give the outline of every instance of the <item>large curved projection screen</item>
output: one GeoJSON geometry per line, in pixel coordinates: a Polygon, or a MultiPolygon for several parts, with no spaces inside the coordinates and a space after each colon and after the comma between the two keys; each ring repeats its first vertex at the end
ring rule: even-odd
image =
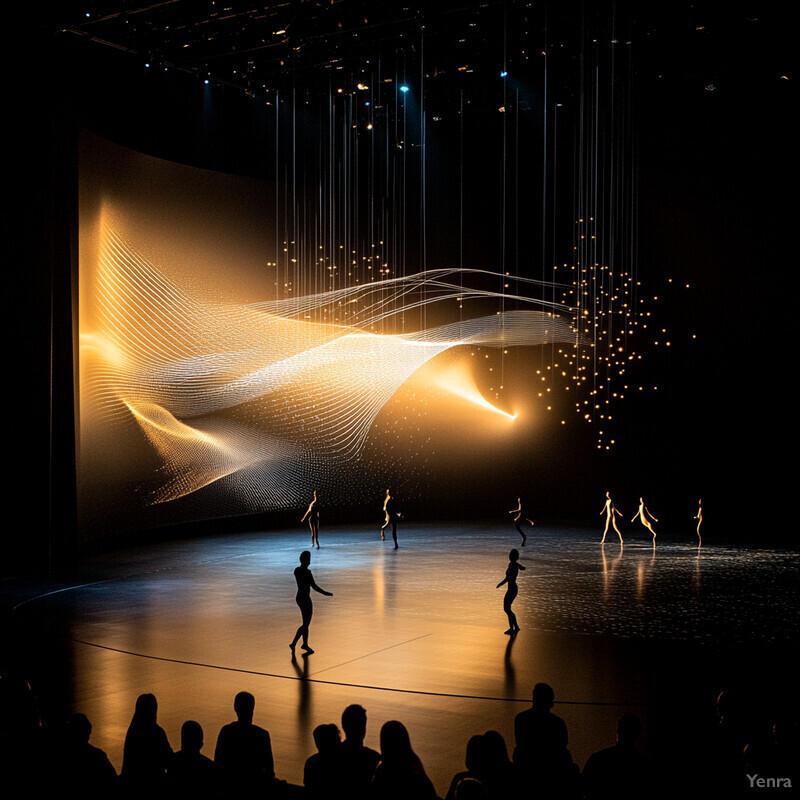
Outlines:
{"type": "Polygon", "coordinates": [[[570,321],[533,302],[517,302],[513,311],[501,310],[496,290],[466,287],[471,277],[490,284],[479,271],[429,270],[424,276],[389,273],[332,277],[330,270],[294,258],[304,252],[277,234],[274,186],[190,168],[134,153],[86,135],[81,148],[79,287],[79,520],[84,531],[141,527],[303,505],[315,488],[332,504],[353,504],[380,497],[384,483],[419,475],[424,421],[409,429],[408,414],[420,416],[417,390],[398,400],[414,381],[422,381],[420,393],[447,394],[483,407],[488,425],[508,425],[513,414],[499,412],[479,394],[469,373],[453,354],[475,347],[500,348],[574,339],[570,321]],[[405,444],[386,458],[399,422],[405,444]],[[479,312],[469,315],[463,310],[470,301],[479,312]]]}

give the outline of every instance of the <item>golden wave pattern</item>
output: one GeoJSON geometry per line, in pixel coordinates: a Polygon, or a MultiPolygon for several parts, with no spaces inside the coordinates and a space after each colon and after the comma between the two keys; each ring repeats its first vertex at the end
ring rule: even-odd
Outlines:
{"type": "Polygon", "coordinates": [[[349,461],[359,453],[379,412],[405,381],[431,359],[452,348],[467,345],[506,347],[575,341],[575,331],[570,321],[545,310],[508,311],[406,333],[381,334],[370,331],[390,317],[443,299],[496,298],[503,296],[489,290],[467,289],[448,279],[456,275],[461,282],[471,271],[441,270],[287,300],[240,304],[218,301],[184,290],[111,229],[105,229],[93,283],[91,330],[81,327],[81,397],[83,430],[100,420],[109,426],[136,424],[161,460],[161,485],[150,502],[164,502],[183,497],[224,478],[242,503],[256,507],[281,507],[294,499],[297,487],[314,486],[316,471],[349,461]],[[308,321],[321,310],[343,305],[357,306],[358,326],[308,321]]]}

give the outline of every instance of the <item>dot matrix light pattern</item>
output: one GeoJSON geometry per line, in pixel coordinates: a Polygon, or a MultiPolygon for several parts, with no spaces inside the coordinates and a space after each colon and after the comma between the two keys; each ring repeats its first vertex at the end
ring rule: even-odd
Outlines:
{"type": "Polygon", "coordinates": [[[278,508],[296,504],[312,487],[333,482],[332,473],[358,460],[377,415],[402,385],[425,364],[446,351],[463,346],[509,347],[575,342],[576,330],[570,314],[556,315],[545,302],[518,297],[540,308],[498,312],[402,333],[380,334],[371,331],[393,317],[446,300],[472,298],[497,304],[498,292],[464,287],[464,281],[481,270],[440,270],[292,299],[249,303],[226,302],[183,289],[113,229],[104,230],[93,280],[94,327],[81,324],[81,437],[91,437],[94,426],[101,425],[109,448],[109,436],[135,425],[159,459],[158,482],[147,497],[150,503],[172,502],[222,480],[240,508],[278,508]],[[341,304],[351,307],[358,324],[339,325],[316,320],[324,310],[341,304]]]}

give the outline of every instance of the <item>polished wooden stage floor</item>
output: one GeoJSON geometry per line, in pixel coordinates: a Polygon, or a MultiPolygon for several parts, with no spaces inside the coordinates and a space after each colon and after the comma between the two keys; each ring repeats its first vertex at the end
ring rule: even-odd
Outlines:
{"type": "Polygon", "coordinates": [[[312,732],[317,724],[339,721],[344,706],[358,702],[368,710],[368,744],[378,749],[379,728],[388,719],[401,719],[442,797],[453,774],[463,768],[466,741],[475,733],[498,729],[513,748],[513,717],[528,705],[533,684],[541,680],[555,687],[558,714],[568,723],[572,756],[581,766],[592,752],[613,743],[617,718],[629,710],[641,716],[646,730],[642,746],[658,759],[688,717],[709,714],[715,693],[727,682],[756,677],[761,664],[778,684],[798,641],[798,557],[794,552],[746,550],[709,545],[698,551],[692,541],[660,541],[656,550],[645,536],[600,547],[598,529],[538,524],[522,552],[519,596],[514,606],[522,629],[515,639],[504,635],[503,590],[494,587],[504,577],[508,551],[521,542],[513,527],[475,523],[401,526],[398,551],[372,527],[323,529],[310,566],[319,585],[335,594],[330,598],[315,594],[310,642],[316,653],[293,660],[288,645],[299,622],[293,575],[300,551],[309,546],[307,529],[223,535],[130,549],[84,561],[68,580],[5,587],[14,596],[21,662],[30,674],[47,719],[82,710],[94,724],[93,743],[106,750],[119,770],[125,733],[138,694],[153,691],[159,700],[159,720],[177,750],[181,723],[197,719],[205,729],[205,754],[212,755],[218,729],[233,718],[233,696],[244,689],[256,695],[256,722],[271,731],[278,778],[301,783],[304,760],[314,751],[312,732]]]}

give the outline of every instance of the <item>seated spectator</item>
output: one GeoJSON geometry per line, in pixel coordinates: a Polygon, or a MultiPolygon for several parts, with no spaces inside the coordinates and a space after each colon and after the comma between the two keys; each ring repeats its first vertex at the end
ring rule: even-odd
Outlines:
{"type": "Polygon", "coordinates": [[[314,739],[318,752],[307,759],[304,768],[304,785],[308,791],[308,795],[315,800],[336,800],[342,795],[340,785],[341,764],[339,757],[341,742],[339,728],[334,724],[324,724],[316,727],[313,732],[314,739]]]}
{"type": "Polygon", "coordinates": [[[67,724],[65,745],[62,752],[56,756],[60,766],[56,779],[59,785],[59,791],[67,794],[74,793],[86,798],[104,798],[114,793],[118,779],[116,771],[103,750],[95,747],[89,743],[92,729],[91,723],[84,714],[78,713],[72,716],[67,724]]]}
{"type": "Polygon", "coordinates": [[[271,787],[274,777],[274,765],[270,735],[265,729],[253,724],[255,697],[247,692],[241,692],[236,695],[234,702],[234,710],[238,719],[222,727],[219,733],[215,751],[214,762],[220,772],[224,797],[238,795],[244,792],[255,792],[261,795],[271,787]]]}
{"type": "Polygon", "coordinates": [[[519,796],[519,785],[516,768],[509,758],[505,741],[500,733],[490,729],[484,733],[485,751],[485,770],[482,779],[489,793],[490,798],[515,798],[519,796]]]}
{"type": "Polygon", "coordinates": [[[487,745],[484,735],[474,735],[468,741],[466,750],[465,761],[466,771],[457,773],[452,779],[445,800],[455,800],[457,787],[467,779],[476,779],[481,785],[482,790],[487,792],[481,778],[487,773],[487,745]]]}
{"type": "Polygon", "coordinates": [[[641,723],[634,714],[626,714],[619,721],[617,729],[617,740],[615,745],[591,755],[587,761],[582,774],[583,796],[589,800],[617,799],[622,800],[654,796],[656,792],[652,770],[649,760],[635,747],[641,732],[641,723]]]}
{"type": "Polygon", "coordinates": [[[191,719],[183,723],[181,730],[181,750],[174,754],[167,767],[167,784],[170,795],[174,797],[186,797],[195,800],[210,800],[219,796],[219,785],[216,769],[212,760],[201,753],[204,742],[203,730],[199,723],[191,719]]]}
{"type": "Polygon", "coordinates": [[[513,757],[514,764],[518,767],[523,788],[528,793],[557,797],[571,797],[577,795],[579,772],[567,747],[567,729],[565,721],[551,712],[554,702],[554,691],[548,684],[538,683],[533,687],[531,708],[518,714],[515,719],[515,734],[516,744],[513,757]]]}
{"type": "Polygon", "coordinates": [[[454,791],[454,800],[489,800],[489,795],[483,783],[476,778],[466,777],[458,781],[454,791]]]}
{"type": "Polygon", "coordinates": [[[380,753],[364,745],[364,740],[366,735],[367,715],[363,706],[353,704],[347,707],[342,714],[341,722],[345,737],[340,748],[342,790],[344,795],[352,800],[361,800],[369,795],[373,775],[380,760],[380,753]]]}
{"type": "Polygon", "coordinates": [[[167,766],[172,756],[172,750],[165,732],[157,723],[157,701],[154,694],[141,694],[137,699],[134,713],[124,741],[122,770],[121,774],[124,784],[131,795],[145,796],[149,794],[159,796],[163,790],[163,784],[167,766]]]}
{"type": "Polygon", "coordinates": [[[397,721],[388,721],[383,726],[380,734],[381,760],[376,769],[372,784],[372,796],[379,800],[435,800],[436,794],[432,783],[425,772],[422,762],[412,749],[408,732],[404,725],[397,721]]]}

